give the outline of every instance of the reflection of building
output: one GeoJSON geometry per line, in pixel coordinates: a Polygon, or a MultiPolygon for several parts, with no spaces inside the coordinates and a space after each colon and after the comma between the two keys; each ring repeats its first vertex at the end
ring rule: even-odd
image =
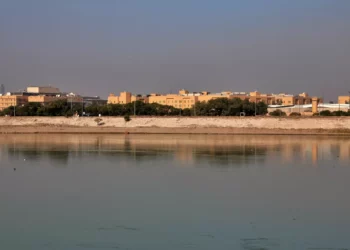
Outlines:
{"type": "Polygon", "coordinates": [[[348,160],[350,155],[350,144],[346,145],[347,144],[343,144],[340,148],[339,157],[341,160],[348,160]]]}
{"type": "Polygon", "coordinates": [[[185,163],[192,162],[193,160],[193,154],[192,149],[185,146],[186,147],[179,147],[175,152],[175,158],[179,161],[185,163]]]}
{"type": "Polygon", "coordinates": [[[312,146],[312,162],[315,166],[317,164],[318,158],[318,145],[317,143],[313,143],[312,146]]]}

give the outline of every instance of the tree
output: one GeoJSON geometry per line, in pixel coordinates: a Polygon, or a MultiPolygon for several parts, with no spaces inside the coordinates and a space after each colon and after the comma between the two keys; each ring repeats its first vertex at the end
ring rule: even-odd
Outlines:
{"type": "Polygon", "coordinates": [[[268,112],[268,105],[263,102],[259,102],[258,104],[257,102],[257,108],[256,106],[257,111],[257,115],[266,115],[268,112]]]}

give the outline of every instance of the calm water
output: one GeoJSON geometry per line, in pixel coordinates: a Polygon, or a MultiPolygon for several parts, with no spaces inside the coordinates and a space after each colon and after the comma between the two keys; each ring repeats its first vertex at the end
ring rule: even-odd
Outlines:
{"type": "Polygon", "coordinates": [[[334,137],[244,136],[164,136],[158,135],[128,136],[22,135],[0,136],[0,249],[9,250],[25,249],[42,250],[79,250],[88,249],[173,250],[186,249],[217,250],[240,249],[244,250],[273,249],[350,249],[350,139],[334,137]]]}

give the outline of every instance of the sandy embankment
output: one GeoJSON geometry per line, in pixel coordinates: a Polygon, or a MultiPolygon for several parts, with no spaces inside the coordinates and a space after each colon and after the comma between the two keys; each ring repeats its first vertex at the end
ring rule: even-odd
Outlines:
{"type": "Polygon", "coordinates": [[[350,117],[327,117],[321,118],[317,117],[303,118],[284,118],[262,117],[198,117],[194,118],[188,117],[137,117],[126,123],[122,117],[102,117],[102,121],[103,125],[97,125],[94,117],[64,118],[66,117],[0,117],[0,133],[127,133],[185,133],[192,134],[196,133],[211,134],[337,134],[350,135],[350,117]]]}

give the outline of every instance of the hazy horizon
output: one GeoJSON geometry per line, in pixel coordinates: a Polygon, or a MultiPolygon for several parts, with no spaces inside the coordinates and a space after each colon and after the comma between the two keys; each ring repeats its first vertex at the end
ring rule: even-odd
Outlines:
{"type": "Polygon", "coordinates": [[[98,95],[105,99],[110,92],[118,93],[125,90],[138,94],[146,94],[151,92],[174,93],[183,88],[193,91],[204,91],[219,92],[227,90],[243,92],[258,90],[265,93],[274,93],[285,92],[295,94],[305,91],[312,95],[323,96],[326,101],[336,101],[337,95],[347,95],[350,89],[350,0],[289,1],[285,0],[243,1],[222,0],[218,2],[209,0],[173,1],[151,0],[117,1],[77,0],[73,1],[21,0],[0,0],[0,83],[5,85],[7,91],[16,91],[30,85],[51,85],[67,92],[75,92],[86,95],[98,95]]]}

